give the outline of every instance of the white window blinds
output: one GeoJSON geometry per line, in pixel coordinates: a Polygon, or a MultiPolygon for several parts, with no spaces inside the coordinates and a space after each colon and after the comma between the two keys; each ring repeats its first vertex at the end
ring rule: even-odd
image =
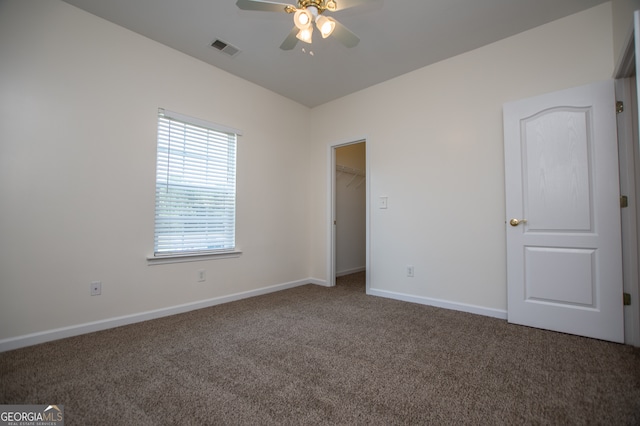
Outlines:
{"type": "Polygon", "coordinates": [[[159,109],[158,125],[154,256],[181,255],[233,250],[235,245],[236,171],[236,149],[237,131],[159,109]]]}

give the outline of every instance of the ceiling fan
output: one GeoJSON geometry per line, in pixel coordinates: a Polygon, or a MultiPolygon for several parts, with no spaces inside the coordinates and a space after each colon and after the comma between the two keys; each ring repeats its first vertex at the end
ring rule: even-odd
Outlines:
{"type": "Polygon", "coordinates": [[[290,50],[294,48],[298,40],[308,43],[312,43],[313,25],[314,21],[317,28],[323,38],[330,36],[334,37],[347,47],[355,47],[361,40],[353,33],[333,18],[324,15],[325,11],[336,12],[365,3],[370,0],[297,0],[297,5],[261,0],[237,0],[236,5],[241,9],[259,11],[284,12],[294,15],[294,27],[279,48],[286,50],[290,50]]]}

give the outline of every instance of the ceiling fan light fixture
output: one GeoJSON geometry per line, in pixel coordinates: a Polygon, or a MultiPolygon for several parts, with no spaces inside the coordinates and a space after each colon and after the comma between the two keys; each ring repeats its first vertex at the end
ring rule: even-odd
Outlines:
{"type": "Polygon", "coordinates": [[[297,28],[301,30],[304,30],[311,26],[313,20],[313,16],[308,10],[304,9],[298,9],[294,15],[294,23],[297,28]]]}
{"type": "Polygon", "coordinates": [[[323,16],[318,16],[316,19],[316,25],[321,34],[323,38],[328,38],[334,30],[336,25],[335,21],[331,18],[323,16]]]}
{"type": "Polygon", "coordinates": [[[326,3],[326,9],[333,12],[334,11],[336,11],[337,7],[336,2],[333,0],[328,0],[326,3]]]}
{"type": "Polygon", "coordinates": [[[298,39],[304,42],[311,44],[312,42],[312,35],[313,29],[312,25],[307,27],[309,28],[301,29],[296,36],[298,39]]]}

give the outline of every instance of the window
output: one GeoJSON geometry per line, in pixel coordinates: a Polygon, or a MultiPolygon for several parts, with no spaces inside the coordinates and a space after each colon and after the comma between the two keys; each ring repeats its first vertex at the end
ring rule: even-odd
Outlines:
{"type": "Polygon", "coordinates": [[[238,131],[159,108],[157,150],[154,256],[183,256],[235,251],[236,173],[236,144],[238,131]]]}

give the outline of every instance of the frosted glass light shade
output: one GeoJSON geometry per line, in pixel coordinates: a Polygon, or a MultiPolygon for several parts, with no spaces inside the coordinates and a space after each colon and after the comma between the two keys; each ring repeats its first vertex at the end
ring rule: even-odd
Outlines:
{"type": "Polygon", "coordinates": [[[313,15],[305,9],[300,9],[295,12],[294,17],[294,22],[295,26],[301,30],[308,28],[311,24],[313,19],[313,15]]]}
{"type": "Polygon", "coordinates": [[[334,20],[330,18],[324,16],[320,16],[316,18],[316,25],[321,34],[323,38],[327,38],[334,30],[336,25],[334,20]]]}
{"type": "Polygon", "coordinates": [[[307,27],[309,28],[301,29],[296,36],[298,39],[304,42],[308,43],[312,43],[312,34],[313,30],[312,26],[307,27]]]}

